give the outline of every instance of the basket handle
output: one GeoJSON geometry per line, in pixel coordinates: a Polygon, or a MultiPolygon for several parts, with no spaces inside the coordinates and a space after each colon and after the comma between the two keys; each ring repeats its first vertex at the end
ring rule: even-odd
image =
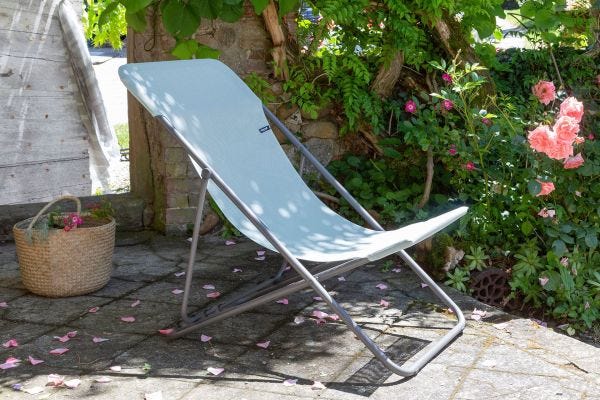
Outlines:
{"type": "Polygon", "coordinates": [[[63,195],[58,197],[50,202],[39,211],[31,221],[27,228],[27,232],[30,233],[33,227],[37,221],[43,214],[47,210],[53,205],[58,202],[64,200],[71,200],[75,202],[77,206],[77,214],[81,214],[81,202],[78,197],[70,195],[63,195]]]}

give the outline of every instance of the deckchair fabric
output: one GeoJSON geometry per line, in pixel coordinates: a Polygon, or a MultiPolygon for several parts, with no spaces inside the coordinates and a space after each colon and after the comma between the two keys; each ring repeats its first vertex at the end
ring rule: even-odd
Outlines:
{"type": "MultiPolygon", "coordinates": [[[[263,112],[261,102],[237,75],[223,64],[215,60],[192,60],[173,62],[130,64],[120,69],[121,78],[129,90],[154,116],[165,115],[176,130],[186,137],[198,156],[228,184],[242,201],[250,207],[272,232],[296,258],[310,261],[327,262],[361,258],[376,260],[418,243],[456,220],[466,213],[466,207],[462,207],[430,220],[392,231],[374,231],[355,224],[340,216],[319,200],[307,186],[289,161],[272,132],[263,112]]],[[[262,246],[277,251],[271,244],[222,192],[211,182],[208,187],[209,192],[229,221],[246,236],[262,246]]],[[[199,172],[201,167],[194,163],[199,172]]]]}

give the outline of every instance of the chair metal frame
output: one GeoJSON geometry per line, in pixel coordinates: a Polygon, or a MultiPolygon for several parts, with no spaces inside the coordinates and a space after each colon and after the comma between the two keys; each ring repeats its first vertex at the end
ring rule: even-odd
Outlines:
{"type": "MultiPolygon", "coordinates": [[[[176,130],[166,116],[159,115],[155,117],[174,135],[187,151],[189,155],[202,169],[201,174],[200,192],[193,233],[189,261],[187,266],[184,293],[181,309],[181,319],[186,326],[172,333],[170,337],[177,338],[185,335],[206,325],[243,312],[265,303],[270,302],[308,287],[312,288],[385,367],[396,374],[405,377],[413,376],[419,371],[457,337],[461,334],[465,326],[465,319],[461,310],[451,299],[403,249],[397,253],[442,302],[449,307],[457,318],[457,323],[441,338],[431,343],[422,351],[401,365],[396,364],[386,354],[356,323],[352,318],[331,296],[320,282],[352,270],[370,261],[365,258],[347,260],[336,265],[332,263],[323,263],[311,272],[300,260],[295,258],[248,206],[242,202],[225,182],[220,177],[216,171],[212,171],[204,161],[196,156],[192,147],[185,137],[176,130]],[[284,278],[285,263],[276,276],[234,299],[210,306],[193,315],[189,313],[189,300],[201,222],[207,187],[209,180],[213,181],[217,186],[272,245],[300,277],[284,278]]],[[[265,115],[316,169],[373,229],[383,231],[381,226],[309,151],[294,135],[267,107],[263,106],[265,115]]]]}

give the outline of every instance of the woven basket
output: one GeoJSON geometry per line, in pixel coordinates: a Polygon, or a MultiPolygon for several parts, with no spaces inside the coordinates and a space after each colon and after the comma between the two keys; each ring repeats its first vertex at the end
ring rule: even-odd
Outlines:
{"type": "Polygon", "coordinates": [[[106,285],[112,273],[112,260],[115,238],[115,220],[113,219],[97,226],[74,228],[67,232],[61,229],[55,229],[43,230],[34,228],[36,222],[50,206],[59,201],[67,199],[75,201],[77,205],[77,212],[81,214],[81,204],[78,198],[73,196],[61,196],[48,204],[34,217],[15,224],[13,230],[22,281],[25,287],[32,292],[39,295],[49,297],[63,297],[80,295],[95,291],[106,285]]]}

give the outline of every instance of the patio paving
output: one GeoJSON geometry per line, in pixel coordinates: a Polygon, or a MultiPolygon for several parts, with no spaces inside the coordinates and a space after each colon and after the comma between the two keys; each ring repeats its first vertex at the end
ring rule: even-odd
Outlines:
{"type": "MultiPolygon", "coordinates": [[[[22,360],[15,368],[0,369],[0,399],[169,399],[240,399],[253,400],[314,398],[327,399],[600,399],[600,349],[548,329],[531,320],[511,316],[452,290],[446,289],[464,311],[468,321],[465,332],[416,376],[407,380],[389,373],[339,321],[317,324],[309,317],[313,309],[328,310],[309,290],[289,297],[289,305],[273,303],[212,325],[172,342],[157,332],[178,322],[180,296],[171,290],[183,288],[184,277],[177,275],[185,269],[189,244],[186,240],[145,233],[122,236],[115,251],[113,276],[106,288],[85,296],[57,299],[42,298],[26,291],[21,284],[13,243],[0,244],[0,303],[6,302],[6,307],[0,306],[0,343],[16,338],[18,347],[0,347],[0,365],[10,356],[22,360]],[[49,373],[82,381],[75,389],[47,387],[49,373]],[[471,318],[474,308],[488,311],[480,322],[471,318]],[[77,330],[76,335],[64,344],[54,338],[77,330]],[[51,355],[48,351],[58,348],[70,349],[62,355],[51,355]],[[212,375],[206,368],[224,368],[220,375],[212,375]],[[45,361],[35,366],[28,362],[28,356],[45,361]],[[121,316],[135,316],[135,322],[121,322],[121,316]],[[270,340],[268,348],[259,348],[255,343],[270,340]],[[305,316],[302,324],[294,323],[295,316],[305,316]],[[313,388],[314,381],[322,382],[324,389],[313,388]],[[200,341],[201,334],[213,337],[210,341],[200,341]],[[95,344],[93,337],[109,339],[95,344]],[[110,378],[110,382],[97,382],[100,377],[110,378]],[[96,313],[87,312],[91,307],[100,307],[96,313]]],[[[334,278],[324,284],[379,344],[398,360],[406,359],[444,333],[454,319],[405,266],[398,272],[382,272],[381,264],[374,264],[345,275],[345,282],[334,278]],[[381,298],[391,302],[387,309],[379,305],[381,298]],[[387,290],[377,289],[377,283],[387,283],[387,290]]],[[[266,261],[255,261],[257,246],[244,240],[228,247],[221,238],[207,237],[201,240],[197,262],[196,295],[190,299],[194,307],[214,302],[202,285],[213,284],[224,296],[250,284],[259,274],[276,272],[282,261],[276,254],[267,252],[266,261]]]]}

